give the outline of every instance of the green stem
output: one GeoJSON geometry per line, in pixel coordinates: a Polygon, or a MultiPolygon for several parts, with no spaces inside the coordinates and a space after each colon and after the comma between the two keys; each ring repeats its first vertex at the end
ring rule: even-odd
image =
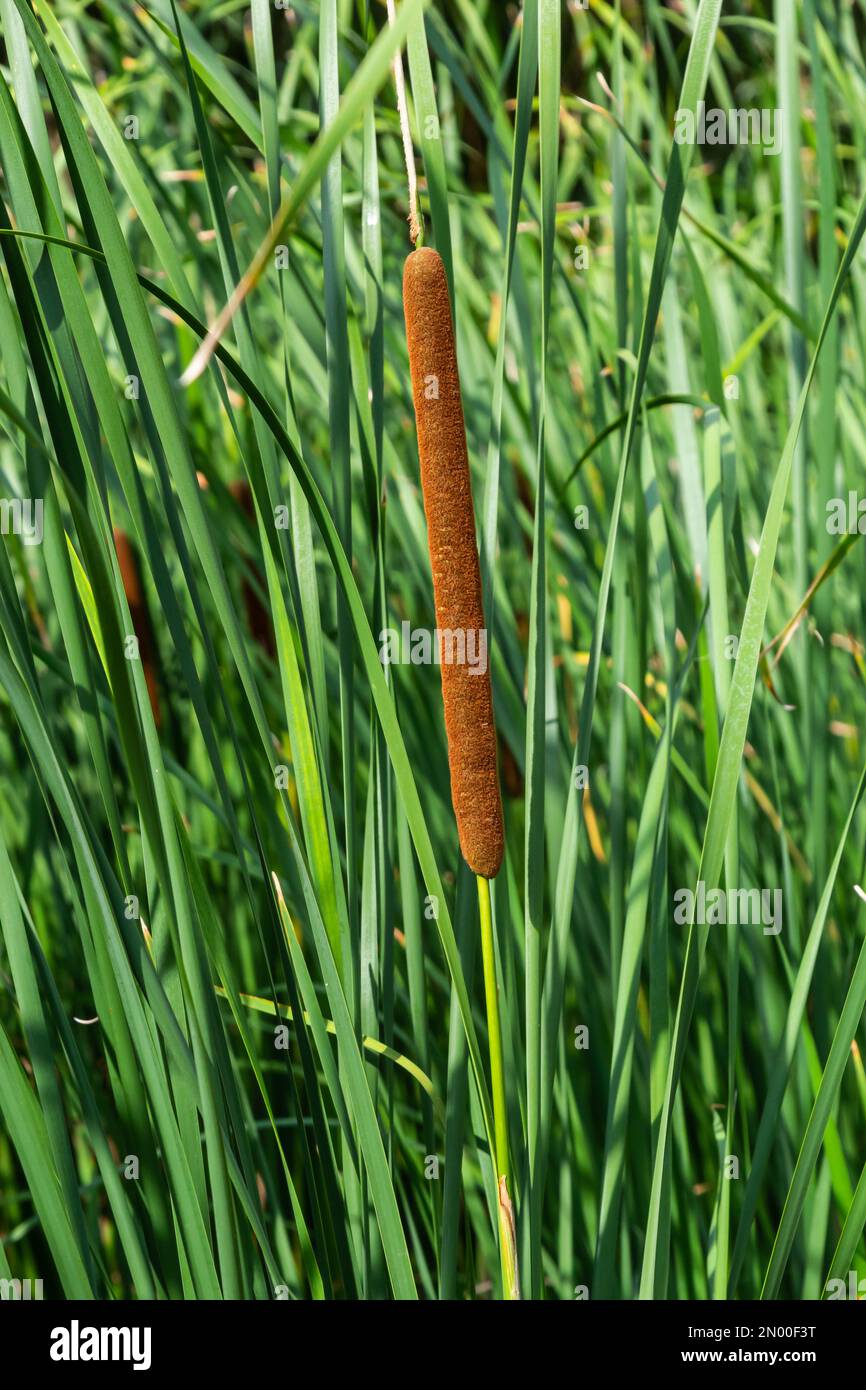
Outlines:
{"type": "Polygon", "coordinates": [[[487,1017],[494,1125],[495,1151],[493,1158],[496,1178],[498,1218],[503,1294],[505,1300],[518,1300],[520,1296],[514,1217],[510,1191],[510,1175],[505,1082],[496,972],[489,880],[477,875],[484,985],[487,1017]]]}

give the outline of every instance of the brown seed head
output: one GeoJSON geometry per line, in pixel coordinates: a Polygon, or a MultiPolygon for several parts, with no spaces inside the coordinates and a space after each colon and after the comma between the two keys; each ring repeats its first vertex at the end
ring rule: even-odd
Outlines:
{"type": "MultiPolygon", "coordinates": [[[[253,637],[272,660],[275,656],[276,651],[273,627],[269,613],[260,598],[257,588],[245,577],[242,584],[242,591],[248,627],[253,637]]],[[[251,487],[245,479],[237,479],[229,483],[229,491],[251,522],[255,525],[255,508],[251,487]]],[[[254,566],[254,573],[260,585],[264,585],[260,570],[254,566]]]]}
{"type": "Polygon", "coordinates": [[[496,757],[496,739],[467,448],[447,279],[441,257],[431,248],[421,248],[409,254],[404,267],[403,295],[437,624],[440,635],[441,674],[453,804],[462,854],[473,871],[487,878],[495,877],[501,865],[504,846],[503,820],[496,757]],[[462,639],[466,656],[474,652],[476,662],[447,659],[459,652],[462,639]]]}
{"type": "Polygon", "coordinates": [[[139,655],[142,665],[156,727],[161,727],[161,712],[158,690],[157,665],[157,650],[148,608],[141,581],[137,555],[128,535],[120,528],[113,527],[113,538],[122,582],[139,648],[139,655]]]}

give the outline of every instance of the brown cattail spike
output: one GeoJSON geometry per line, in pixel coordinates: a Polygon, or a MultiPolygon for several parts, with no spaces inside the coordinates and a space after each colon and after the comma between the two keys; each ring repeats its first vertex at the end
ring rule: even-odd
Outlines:
{"type": "Polygon", "coordinates": [[[496,760],[496,739],[467,448],[447,279],[440,255],[428,247],[410,253],[404,267],[403,295],[422,481],[440,646],[441,674],[453,802],[461,850],[472,871],[486,878],[495,877],[501,865],[504,845],[503,819],[496,760]]]}
{"type": "Polygon", "coordinates": [[[113,527],[113,538],[122,582],[139,648],[139,655],[142,665],[156,727],[161,727],[161,713],[158,690],[157,669],[157,653],[150,616],[141,581],[137,556],[128,535],[120,528],[113,527]]]}
{"type": "MultiPolygon", "coordinates": [[[[260,598],[256,588],[248,579],[244,578],[242,586],[243,599],[246,613],[248,627],[254,639],[263,649],[270,659],[274,659],[276,650],[273,628],[270,616],[260,598]]],[[[251,522],[255,525],[255,508],[251,487],[245,479],[233,480],[229,485],[229,491],[251,522]]],[[[264,581],[258,568],[254,567],[253,571],[258,582],[263,585],[264,581]]]]}

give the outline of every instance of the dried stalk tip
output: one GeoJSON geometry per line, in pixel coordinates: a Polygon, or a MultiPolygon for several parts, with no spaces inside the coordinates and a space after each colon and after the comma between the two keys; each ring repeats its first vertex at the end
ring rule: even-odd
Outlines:
{"type": "Polygon", "coordinates": [[[422,482],[440,647],[442,686],[453,804],[461,850],[472,871],[488,879],[496,876],[502,863],[504,845],[503,817],[497,769],[496,738],[467,447],[447,279],[440,255],[424,246],[409,254],[404,267],[403,293],[422,482]],[[463,650],[484,651],[484,664],[448,661],[445,646],[448,634],[462,634],[463,650]]]}

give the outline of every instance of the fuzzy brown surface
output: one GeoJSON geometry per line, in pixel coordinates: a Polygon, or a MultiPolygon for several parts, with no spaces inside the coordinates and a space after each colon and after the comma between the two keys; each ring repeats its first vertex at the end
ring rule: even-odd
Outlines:
{"type": "MultiPolygon", "coordinates": [[[[440,255],[428,247],[411,252],[404,267],[403,293],[424,502],[427,521],[437,627],[442,632],[479,633],[485,627],[465,429],[446,273],[440,255]],[[438,398],[428,398],[433,377],[438,381],[438,398]]],[[[502,863],[504,840],[488,650],[488,670],[474,675],[469,664],[447,663],[442,652],[441,675],[453,803],[461,850],[473,872],[492,879],[502,863]]]]}

